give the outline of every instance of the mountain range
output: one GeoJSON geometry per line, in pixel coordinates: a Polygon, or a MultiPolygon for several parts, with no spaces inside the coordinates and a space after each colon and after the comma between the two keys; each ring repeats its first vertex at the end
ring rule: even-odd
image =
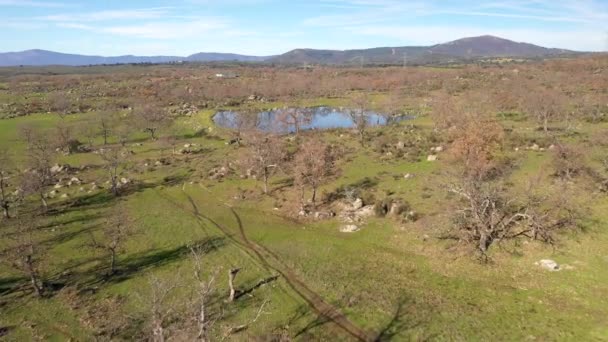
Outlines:
{"type": "Polygon", "coordinates": [[[277,56],[252,56],[224,53],[198,53],[186,57],[174,56],[136,56],[130,55],[110,57],[69,54],[43,50],[30,50],[19,52],[0,53],[0,66],[35,66],[58,65],[79,66],[84,65],[150,63],[199,62],[262,62],[280,64],[400,64],[404,62],[414,64],[427,64],[453,62],[473,59],[506,57],[521,58],[547,58],[568,55],[580,54],[580,52],[562,49],[547,48],[527,43],[521,43],[493,36],[481,36],[461,39],[446,43],[430,46],[387,47],[353,50],[332,50],[296,49],[277,56]]]}

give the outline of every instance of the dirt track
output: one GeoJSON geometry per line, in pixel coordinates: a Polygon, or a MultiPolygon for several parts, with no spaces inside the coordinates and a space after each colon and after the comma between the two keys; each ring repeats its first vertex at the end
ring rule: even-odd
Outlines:
{"type": "Polygon", "coordinates": [[[201,223],[203,220],[210,223],[224,234],[228,238],[250,255],[260,262],[266,270],[280,274],[285,280],[292,290],[312,308],[322,319],[334,323],[334,326],[359,341],[376,341],[375,335],[362,329],[353,323],[335,307],[327,302],[317,293],[312,290],[302,281],[298,277],[289,267],[284,264],[279,256],[265,247],[257,243],[252,241],[247,237],[243,223],[237,211],[231,206],[224,204],[235,218],[238,224],[239,237],[234,236],[231,230],[205,215],[200,212],[198,207],[192,197],[184,191],[184,193],[193,208],[189,209],[179,204],[176,200],[171,198],[166,195],[160,195],[175,206],[191,214],[201,223]]]}

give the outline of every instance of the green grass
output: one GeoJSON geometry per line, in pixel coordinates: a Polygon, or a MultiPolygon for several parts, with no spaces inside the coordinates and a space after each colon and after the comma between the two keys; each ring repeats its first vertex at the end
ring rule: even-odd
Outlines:
{"type": "MultiPolygon", "coordinates": [[[[68,200],[53,199],[52,204],[67,210],[44,219],[50,228],[40,233],[50,249],[45,275],[66,281],[67,288],[51,298],[18,297],[19,291],[1,296],[0,325],[10,327],[9,340],[91,340],[94,329],[83,321],[91,308],[103,308],[110,297],[125,299],[114,315],[134,318],[133,328],[123,331],[127,335],[135,330],[147,311],[136,294],[145,295],[148,275],[152,274],[184,284],[192,284],[192,266],[188,251],[188,245],[204,243],[215,246],[204,257],[206,275],[218,271],[218,298],[226,298],[226,273],[229,268],[242,267],[236,284],[244,289],[273,274],[254,253],[244,247],[237,222],[228,206],[235,208],[243,223],[243,229],[250,240],[267,248],[306,285],[360,326],[374,333],[384,330],[397,313],[394,340],[608,340],[608,234],[604,226],[608,219],[608,197],[595,194],[589,206],[593,220],[586,232],[561,236],[555,248],[535,243],[508,245],[491,250],[493,263],[484,265],[448,242],[422,238],[425,234],[433,237],[445,222],[445,210],[450,203],[442,186],[443,169],[450,166],[441,155],[439,162],[427,162],[425,155],[417,162],[382,157],[370,147],[359,149],[355,138],[348,133],[328,132],[316,136],[341,145],[346,151],[339,163],[340,174],[320,189],[327,193],[368,178],[378,181],[373,190],[378,197],[388,193],[406,200],[423,216],[417,223],[403,223],[387,219],[370,219],[356,235],[339,233],[339,219],[316,222],[302,222],[281,216],[274,208],[276,202],[296,200],[292,190],[277,191],[272,199],[258,196],[260,183],[234,176],[221,182],[207,180],[204,176],[210,168],[234,160],[242,151],[213,136],[184,139],[179,143],[194,142],[210,150],[202,155],[175,158],[173,164],[140,174],[133,170],[147,160],[156,161],[161,155],[161,142],[144,141],[142,147],[134,147],[133,167],[124,174],[146,186],[117,200],[103,192],[87,195],[68,189],[73,196],[68,200]],[[102,255],[82,246],[89,240],[89,230],[99,229],[103,217],[120,200],[137,220],[138,234],[130,239],[118,262],[123,274],[116,281],[104,281],[101,275],[108,261],[102,255]],[[533,262],[549,257],[575,269],[552,273],[539,269],[533,262]],[[208,220],[196,221],[187,195],[191,197],[201,213],[228,230],[228,235],[208,220]],[[68,288],[96,290],[79,296],[87,304],[75,305],[68,293],[68,288]],[[247,200],[234,200],[238,187],[255,193],[247,200]],[[84,196],[92,196],[79,207],[62,206],[84,196]],[[167,176],[182,177],[177,184],[167,184],[167,176]],[[415,175],[410,180],[402,177],[407,173],[415,175]],[[70,275],[60,275],[69,269],[70,275]]],[[[289,336],[304,340],[349,340],[328,323],[304,329],[316,320],[316,315],[282,277],[228,307],[220,327],[242,324],[255,315],[262,300],[271,300],[260,320],[235,338],[241,341],[286,330],[289,336]]],[[[521,151],[515,155],[518,168],[510,177],[518,187],[541,170],[548,168],[548,152],[521,151]]],[[[17,128],[26,122],[50,129],[57,118],[50,115],[34,115],[22,118],[0,121],[0,146],[19,148],[17,128]]],[[[211,126],[211,134],[225,139],[229,133],[213,126],[211,109],[189,118],[180,119],[174,126],[186,135],[211,126]]],[[[61,157],[75,165],[101,162],[93,153],[61,157]]],[[[81,177],[88,181],[105,179],[102,170],[82,172],[81,177]]],[[[16,274],[7,268],[0,268],[1,289],[16,274]]],[[[432,122],[425,116],[412,122],[423,130],[430,130],[432,122]]],[[[515,122],[514,129],[532,135],[523,122],[515,122]]],[[[541,183],[548,186],[553,180],[547,171],[541,183]]],[[[331,102],[308,100],[307,104],[339,105],[331,102]]],[[[184,286],[178,292],[177,298],[189,298],[184,286]]],[[[585,133],[597,130],[596,126],[587,125],[582,128],[585,133]]],[[[287,175],[279,175],[273,181],[274,186],[287,175]]],[[[386,129],[387,134],[399,134],[397,129],[386,129]]],[[[586,191],[579,191],[576,196],[587,197],[586,191]]]]}

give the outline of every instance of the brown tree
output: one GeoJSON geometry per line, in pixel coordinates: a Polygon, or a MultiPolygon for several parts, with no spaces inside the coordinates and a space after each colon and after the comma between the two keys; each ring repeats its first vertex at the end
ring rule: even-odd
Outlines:
{"type": "Polygon", "coordinates": [[[295,156],[295,164],[294,168],[295,176],[295,183],[299,186],[301,195],[300,198],[301,210],[304,210],[305,206],[304,194],[306,185],[310,187],[312,191],[311,201],[314,207],[316,207],[317,192],[320,185],[331,175],[334,164],[335,157],[331,147],[325,143],[319,140],[313,140],[311,139],[301,144],[295,156]]]}
{"type": "Polygon", "coordinates": [[[268,194],[268,183],[270,178],[274,175],[286,158],[286,152],[285,145],[282,139],[278,136],[257,131],[251,131],[246,136],[247,142],[251,152],[245,162],[246,167],[255,173],[263,183],[263,190],[264,194],[268,194]]]}
{"type": "Polygon", "coordinates": [[[353,123],[354,127],[357,132],[359,136],[359,141],[362,147],[365,145],[366,137],[366,130],[369,125],[369,117],[368,112],[371,102],[367,94],[357,94],[351,101],[353,108],[346,110],[351,119],[353,123]]]}

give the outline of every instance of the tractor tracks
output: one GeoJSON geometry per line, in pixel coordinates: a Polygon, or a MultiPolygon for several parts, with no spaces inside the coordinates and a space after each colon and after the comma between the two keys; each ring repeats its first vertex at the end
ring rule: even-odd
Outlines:
{"type": "Polygon", "coordinates": [[[261,264],[263,268],[272,273],[280,274],[285,280],[290,288],[302,299],[320,316],[324,319],[333,323],[342,331],[346,333],[356,340],[370,342],[376,340],[376,336],[358,326],[352,322],[337,308],[324,300],[319,294],[314,291],[301,280],[292,269],[285,264],[278,255],[264,246],[249,239],[246,233],[244,224],[238,212],[232,207],[226,204],[223,204],[230,212],[234,217],[238,226],[238,234],[234,234],[230,229],[206,215],[202,214],[192,197],[187,192],[183,191],[191,206],[191,209],[184,206],[174,199],[165,194],[158,194],[173,205],[193,215],[202,225],[205,221],[210,223],[219,230],[230,240],[243,250],[247,254],[261,264]]]}

